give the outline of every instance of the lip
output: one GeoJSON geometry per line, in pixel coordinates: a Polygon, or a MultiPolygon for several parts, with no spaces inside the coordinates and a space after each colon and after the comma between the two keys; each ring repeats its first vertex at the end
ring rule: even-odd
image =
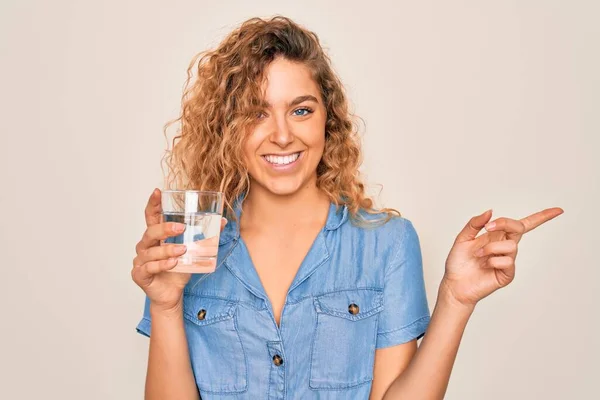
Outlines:
{"type": "Polygon", "coordinates": [[[267,161],[264,157],[265,155],[269,155],[284,156],[294,154],[299,152],[295,151],[297,152],[292,152],[284,154],[266,154],[260,157],[266,165],[268,167],[273,170],[280,172],[293,170],[299,163],[304,157],[305,151],[301,151],[299,156],[294,162],[284,165],[273,164],[267,161]]]}
{"type": "Polygon", "coordinates": [[[304,151],[300,150],[298,151],[296,151],[284,153],[266,153],[261,155],[261,157],[268,156],[266,155],[279,156],[287,156],[298,153],[302,153],[304,151]]]}

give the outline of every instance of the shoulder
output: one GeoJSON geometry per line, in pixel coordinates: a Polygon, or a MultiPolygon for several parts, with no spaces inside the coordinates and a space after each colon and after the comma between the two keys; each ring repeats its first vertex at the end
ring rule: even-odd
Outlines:
{"type": "Polygon", "coordinates": [[[385,221],[388,214],[384,212],[380,212],[375,214],[369,213],[363,210],[359,210],[357,217],[360,218],[356,221],[349,221],[348,225],[352,225],[352,229],[358,229],[365,233],[368,233],[386,238],[390,240],[396,241],[408,238],[416,235],[416,230],[412,221],[408,217],[392,215],[389,220],[385,221]]]}
{"type": "Polygon", "coordinates": [[[378,261],[388,264],[404,257],[407,251],[412,252],[420,248],[419,238],[413,222],[407,217],[394,215],[386,221],[387,214],[383,212],[374,214],[363,211],[359,211],[357,218],[350,218],[342,227],[345,232],[342,236],[346,239],[344,245],[349,246],[361,245],[363,252],[373,251],[374,255],[378,261]]]}

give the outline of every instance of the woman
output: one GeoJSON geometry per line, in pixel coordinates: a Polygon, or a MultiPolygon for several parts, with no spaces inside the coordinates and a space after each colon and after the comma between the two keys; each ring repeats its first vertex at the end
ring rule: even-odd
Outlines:
{"type": "Polygon", "coordinates": [[[457,237],[446,262],[446,270],[431,317],[425,293],[419,239],[411,222],[392,209],[376,210],[359,177],[360,150],[344,92],[315,35],[286,18],[278,17],[268,20],[250,19],[229,35],[214,51],[205,53],[198,63],[196,80],[185,92],[181,117],[181,130],[168,160],[171,168],[170,186],[224,191],[227,199],[224,226],[220,239],[217,271],[205,276],[167,272],[186,249],[171,245],[160,246],[160,240],[180,233],[183,226],[161,222],[160,191],[155,189],[146,206],[147,230],[136,248],[132,278],[147,294],[145,312],[137,331],[151,337],[145,395],[149,399],[379,399],[442,399],[463,331],[477,301],[513,281],[517,246],[523,234],[562,213],[560,208],[544,210],[520,221],[502,217],[490,223],[491,210],[472,218],[457,237]],[[476,238],[484,225],[488,232],[476,238]],[[416,342],[428,330],[419,347],[416,342]]]}

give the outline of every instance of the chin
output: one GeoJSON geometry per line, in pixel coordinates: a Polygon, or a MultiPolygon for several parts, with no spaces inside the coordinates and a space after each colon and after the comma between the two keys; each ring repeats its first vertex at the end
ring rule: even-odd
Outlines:
{"type": "Polygon", "coordinates": [[[301,185],[284,184],[274,184],[272,183],[265,186],[266,190],[276,195],[283,196],[287,196],[292,195],[298,191],[301,185]]]}
{"type": "Polygon", "coordinates": [[[282,196],[287,196],[292,195],[299,191],[302,186],[302,180],[292,179],[287,179],[278,178],[265,181],[260,181],[256,182],[265,190],[275,195],[282,196]]]}

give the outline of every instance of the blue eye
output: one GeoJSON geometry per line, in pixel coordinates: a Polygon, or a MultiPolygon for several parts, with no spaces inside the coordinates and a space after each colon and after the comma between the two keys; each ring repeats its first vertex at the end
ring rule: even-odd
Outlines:
{"type": "Polygon", "coordinates": [[[307,108],[301,108],[294,110],[294,115],[297,116],[305,116],[313,112],[311,109],[307,108]]]}

